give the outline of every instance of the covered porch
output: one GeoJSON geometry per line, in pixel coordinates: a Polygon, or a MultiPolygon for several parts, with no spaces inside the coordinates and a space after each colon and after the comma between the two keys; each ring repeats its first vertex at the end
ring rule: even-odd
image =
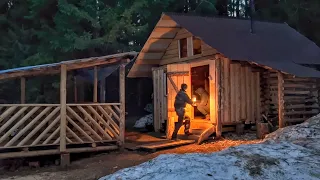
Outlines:
{"type": "MultiPolygon", "coordinates": [[[[0,159],[11,158],[46,155],[61,154],[61,165],[66,165],[70,162],[69,154],[74,153],[95,151],[112,150],[117,149],[124,144],[125,122],[125,66],[136,57],[137,52],[131,52],[69,61],[64,61],[59,63],[33,66],[0,71],[0,80],[19,78],[21,83],[20,89],[20,104],[0,104],[0,159]],[[32,76],[49,75],[55,74],[60,76],[60,103],[56,104],[26,104],[26,78],[32,78],[32,76]],[[74,76],[74,71],[85,72],[93,74],[93,98],[92,102],[85,102],[78,103],[77,98],[78,91],[76,87],[68,94],[74,94],[74,101],[70,103],[67,100],[67,85],[69,80],[68,75],[74,76]],[[104,101],[105,78],[119,69],[119,101],[110,103],[104,101]],[[98,87],[100,79],[100,100],[98,100],[98,87]]],[[[72,82],[77,84],[77,78],[74,77],[72,82]]]]}

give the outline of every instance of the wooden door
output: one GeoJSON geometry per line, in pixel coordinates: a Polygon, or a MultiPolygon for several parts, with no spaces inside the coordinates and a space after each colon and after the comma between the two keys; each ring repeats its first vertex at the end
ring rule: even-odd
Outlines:
{"type": "MultiPolygon", "coordinates": [[[[184,83],[188,85],[187,93],[191,99],[191,83],[190,68],[190,64],[169,64],[171,65],[167,65],[167,99],[168,111],[167,132],[167,138],[171,138],[172,133],[174,129],[174,122],[177,122],[178,118],[175,112],[174,107],[175,96],[180,89],[180,85],[184,83]]],[[[188,115],[192,120],[193,118],[193,107],[189,105],[187,105],[186,110],[186,115],[188,115]]],[[[179,132],[183,132],[183,128],[181,128],[179,132]]]]}
{"type": "Polygon", "coordinates": [[[152,69],[153,81],[153,90],[154,118],[153,116],[154,124],[154,131],[159,132],[162,127],[162,123],[164,123],[167,118],[167,95],[166,90],[167,92],[167,87],[166,80],[167,82],[166,75],[164,69],[164,67],[160,67],[158,68],[154,68],[152,69]]]}

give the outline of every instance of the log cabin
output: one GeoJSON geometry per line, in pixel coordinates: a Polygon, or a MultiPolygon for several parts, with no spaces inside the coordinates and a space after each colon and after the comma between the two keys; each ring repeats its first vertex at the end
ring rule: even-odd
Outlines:
{"type": "MultiPolygon", "coordinates": [[[[187,106],[186,113],[191,119],[191,126],[192,132],[199,132],[201,141],[215,132],[218,138],[222,132],[249,124],[259,123],[264,117],[275,119],[278,127],[281,128],[288,124],[302,122],[315,114],[319,113],[318,94],[318,80],[320,72],[310,67],[320,64],[320,48],[310,40],[302,35],[285,23],[276,23],[255,21],[251,32],[250,20],[229,18],[203,17],[183,14],[163,13],[143,47],[128,75],[130,78],[152,77],[154,90],[154,131],[159,131],[164,123],[168,139],[171,136],[177,116],[174,110],[174,99],[182,83],[186,83],[188,87],[187,94],[191,97],[195,95],[194,91],[199,87],[203,87],[209,94],[210,112],[210,120],[200,119],[198,110],[191,106],[187,106]]],[[[182,127],[179,134],[184,132],[182,127]]]]}

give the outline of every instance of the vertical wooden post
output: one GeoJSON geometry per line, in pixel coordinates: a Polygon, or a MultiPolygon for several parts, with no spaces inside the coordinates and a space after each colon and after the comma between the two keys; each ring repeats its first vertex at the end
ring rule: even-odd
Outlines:
{"type": "Polygon", "coordinates": [[[119,72],[119,99],[121,104],[120,107],[120,140],[122,146],[124,144],[125,128],[125,65],[120,65],[119,72]]]}
{"type": "Polygon", "coordinates": [[[61,166],[66,166],[70,163],[69,154],[67,154],[66,149],[66,107],[66,100],[67,92],[66,88],[67,84],[67,70],[66,65],[61,65],[60,84],[60,117],[61,115],[60,124],[60,144],[61,162],[61,166]]]}
{"type": "Polygon", "coordinates": [[[222,136],[222,122],[221,118],[222,112],[221,113],[222,103],[222,94],[221,83],[222,81],[221,76],[222,68],[221,64],[222,58],[221,60],[220,58],[215,60],[216,62],[216,81],[217,87],[216,85],[217,91],[216,90],[217,94],[218,108],[218,113],[216,123],[216,137],[219,138],[222,136]]]}
{"type": "Polygon", "coordinates": [[[97,103],[98,101],[98,70],[97,66],[94,66],[94,84],[93,99],[94,103],[97,103]]]}
{"type": "Polygon", "coordinates": [[[279,128],[283,128],[285,126],[284,113],[284,102],[283,95],[284,97],[283,89],[284,89],[283,85],[284,79],[283,80],[283,75],[282,73],[278,71],[277,75],[278,81],[278,110],[279,124],[279,128]]]}
{"type": "Polygon", "coordinates": [[[20,98],[21,98],[20,102],[21,104],[25,104],[26,102],[25,103],[26,97],[26,81],[25,77],[21,77],[20,81],[21,85],[20,83],[21,87],[19,88],[21,88],[20,93],[21,94],[20,98]]]}

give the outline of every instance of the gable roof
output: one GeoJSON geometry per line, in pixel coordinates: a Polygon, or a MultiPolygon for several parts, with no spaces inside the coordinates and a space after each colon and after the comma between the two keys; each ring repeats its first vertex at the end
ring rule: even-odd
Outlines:
{"type": "Polygon", "coordinates": [[[313,42],[286,24],[254,21],[254,33],[250,33],[250,20],[229,18],[203,17],[183,14],[165,13],[165,15],[169,16],[178,26],[186,29],[195,36],[199,37],[207,44],[231,60],[250,61],[261,65],[265,65],[275,69],[283,71],[301,77],[320,77],[320,72],[310,68],[300,65],[303,64],[320,64],[320,48],[313,42]]]}

